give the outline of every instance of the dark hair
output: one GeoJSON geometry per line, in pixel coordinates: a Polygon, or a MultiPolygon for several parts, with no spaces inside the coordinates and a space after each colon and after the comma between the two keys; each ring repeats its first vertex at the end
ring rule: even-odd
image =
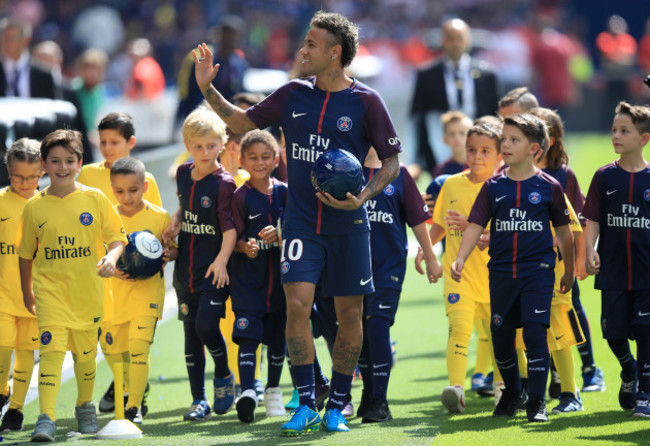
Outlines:
{"type": "Polygon", "coordinates": [[[564,135],[564,129],[561,117],[557,113],[550,109],[542,107],[532,109],[531,114],[545,121],[550,137],[554,138],[554,143],[549,148],[547,154],[546,152],[547,168],[556,169],[569,162],[569,157],[563,143],[564,135]]]}
{"type": "Polygon", "coordinates": [[[37,140],[24,137],[15,141],[7,150],[4,159],[6,165],[9,169],[15,162],[25,162],[30,164],[35,163],[40,163],[40,144],[37,140]]]}
{"type": "Polygon", "coordinates": [[[479,117],[474,120],[474,125],[478,125],[483,124],[490,126],[496,129],[500,132],[502,128],[503,124],[503,119],[500,117],[492,115],[486,115],[479,117]]]}
{"type": "Polygon", "coordinates": [[[629,116],[640,133],[650,133],[650,106],[644,106],[632,105],[622,100],[617,106],[615,112],[617,114],[625,114],[629,116]]]}
{"type": "Polygon", "coordinates": [[[133,118],[128,113],[122,112],[112,112],[105,116],[100,122],[97,129],[100,131],[109,129],[116,130],[128,141],[131,137],[135,135],[135,127],[133,118]]]}
{"type": "Polygon", "coordinates": [[[535,156],[536,159],[543,157],[549,146],[549,136],[547,126],[540,118],[528,113],[522,114],[515,114],[504,119],[504,126],[509,125],[519,128],[531,144],[532,143],[536,143],[540,146],[542,153],[535,156]]]}
{"type": "Polygon", "coordinates": [[[67,150],[69,152],[77,156],[78,160],[83,160],[83,150],[82,137],[80,131],[65,129],[60,129],[50,133],[42,140],[40,148],[41,158],[47,161],[47,157],[52,148],[60,146],[67,150]]]}
{"type": "Polygon", "coordinates": [[[249,149],[256,143],[260,143],[264,144],[273,151],[277,155],[279,151],[278,145],[276,140],[270,132],[263,130],[256,129],[251,131],[247,132],[241,141],[240,145],[241,155],[243,158],[244,153],[249,149]]]}
{"type": "Polygon", "coordinates": [[[500,99],[498,104],[499,108],[505,107],[516,103],[521,109],[528,111],[539,106],[537,98],[529,91],[527,87],[519,87],[509,91],[500,99]]]}
{"type": "Polygon", "coordinates": [[[501,131],[497,128],[485,123],[480,123],[472,126],[469,130],[467,134],[467,141],[471,135],[484,136],[494,140],[496,145],[497,153],[500,153],[501,147],[501,131]]]}
{"type": "Polygon", "coordinates": [[[139,160],[135,158],[129,157],[124,157],[115,161],[112,165],[110,169],[110,174],[111,178],[116,175],[136,175],[140,181],[145,182],[145,167],[143,163],[139,160]]]}
{"type": "Polygon", "coordinates": [[[342,49],[341,62],[343,68],[349,66],[357,53],[359,43],[358,28],[355,24],[351,22],[345,17],[337,13],[326,12],[321,10],[315,13],[310,23],[310,27],[317,27],[326,30],[333,38],[333,43],[329,46],[341,45],[342,49]]]}

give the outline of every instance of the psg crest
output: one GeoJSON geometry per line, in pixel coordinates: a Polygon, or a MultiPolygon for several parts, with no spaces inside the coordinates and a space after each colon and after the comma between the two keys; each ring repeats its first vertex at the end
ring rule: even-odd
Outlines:
{"type": "Polygon", "coordinates": [[[93,221],[93,218],[91,214],[87,212],[83,212],[85,213],[80,214],[79,220],[81,224],[85,226],[89,226],[93,221]]]}

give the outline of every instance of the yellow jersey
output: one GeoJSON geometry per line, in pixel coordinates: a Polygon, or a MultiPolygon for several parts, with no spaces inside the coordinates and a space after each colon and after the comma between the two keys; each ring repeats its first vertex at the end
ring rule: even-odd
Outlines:
{"type": "Polygon", "coordinates": [[[62,198],[47,194],[47,189],[28,201],[23,211],[23,235],[18,254],[21,258],[33,260],[32,277],[39,327],[57,326],[80,330],[94,330],[104,313],[104,281],[97,273],[97,263],[106,253],[106,247],[117,240],[126,243],[125,230],[119,215],[106,196],[100,190],[81,185],[79,189],[62,198]]]}
{"type": "MultiPolygon", "coordinates": [[[[134,281],[127,281],[115,278],[112,279],[113,303],[113,324],[121,324],[138,317],[149,316],[160,319],[162,315],[165,291],[165,286],[162,274],[158,274],[147,279],[134,281]]],[[[158,239],[162,241],[162,232],[171,222],[170,215],[162,208],[145,201],[145,208],[131,217],[121,215],[127,234],[137,231],[147,230],[153,233],[158,239]]]]}
{"type": "Polygon", "coordinates": [[[18,262],[18,250],[22,233],[22,215],[24,207],[28,200],[13,191],[8,186],[0,190],[0,311],[4,313],[19,317],[34,317],[24,306],[22,295],[18,262]]]}
{"type": "MultiPolygon", "coordinates": [[[[105,161],[95,163],[83,166],[78,177],[78,182],[101,190],[109,199],[113,205],[118,204],[112,189],[110,179],[110,168],[105,167],[105,161]]],[[[150,172],[145,172],[145,179],[148,183],[148,187],[143,196],[144,199],[158,206],[162,206],[161,196],[154,176],[150,172]]]]}
{"type": "Polygon", "coordinates": [[[238,188],[244,184],[244,183],[250,179],[250,173],[245,170],[239,167],[237,175],[233,176],[233,178],[236,184],[237,189],[238,188]]]}
{"type": "Polygon", "coordinates": [[[456,259],[462,237],[463,231],[449,228],[444,219],[448,210],[454,210],[467,217],[470,212],[476,198],[484,183],[474,183],[468,179],[469,171],[465,171],[447,178],[443,185],[435,204],[433,212],[433,222],[445,229],[445,250],[443,257],[444,296],[455,293],[472,297],[476,302],[489,302],[489,278],[487,266],[489,260],[488,249],[482,251],[476,248],[471,252],[464,265],[463,278],[460,283],[453,280],[450,273],[452,264],[456,259]]]}
{"type": "MultiPolygon", "coordinates": [[[[560,288],[561,278],[563,277],[565,270],[564,260],[560,259],[558,247],[556,250],[555,279],[552,304],[557,305],[561,304],[568,305],[572,305],[572,291],[571,289],[565,294],[560,293],[560,288]]],[[[574,236],[577,234],[582,234],[583,230],[577,215],[568,198],[565,193],[565,200],[569,213],[570,220],[569,227],[574,236]]],[[[555,230],[551,224],[552,233],[555,238],[555,230]]]]}

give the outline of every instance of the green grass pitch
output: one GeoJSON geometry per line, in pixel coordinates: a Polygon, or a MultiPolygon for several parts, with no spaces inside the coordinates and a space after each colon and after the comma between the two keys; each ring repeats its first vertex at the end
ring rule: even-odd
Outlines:
{"type": "MultiPolygon", "coordinates": [[[[442,297],[442,284],[430,285],[416,273],[410,263],[396,323],[392,330],[392,337],[397,343],[397,362],[393,369],[389,391],[389,400],[394,420],[380,425],[362,425],[356,417],[350,420],[351,431],[346,434],[329,434],[321,432],[298,438],[282,438],[279,429],[285,418],[265,418],[263,407],[258,409],[256,423],[246,425],[239,422],[234,411],[202,423],[183,422],[182,417],[191,403],[183,355],[183,338],[181,323],[172,316],[160,324],[151,351],[151,393],[149,397],[150,412],[143,424],[144,439],[120,442],[126,444],[169,445],[183,444],[194,445],[401,445],[507,446],[512,445],[647,445],[650,438],[650,422],[632,417],[618,407],[617,394],[620,383],[618,364],[602,338],[598,321],[600,316],[600,298],[590,278],[581,283],[582,301],[590,318],[597,364],[604,370],[608,389],[604,392],[582,394],[585,412],[550,416],[551,422],[544,424],[528,424],[523,414],[514,419],[492,419],[493,401],[468,392],[466,413],[462,415],[449,415],[439,401],[440,392],[447,383],[445,357],[448,327],[442,297]]],[[[567,141],[573,167],[585,193],[595,169],[616,158],[608,137],[572,135],[567,141]]],[[[73,415],[76,393],[75,383],[72,379],[62,386],[57,406],[58,422],[57,440],[90,444],[109,443],[96,440],[94,436],[66,437],[67,432],[77,430],[73,415]]],[[[25,408],[25,430],[19,433],[4,433],[2,445],[27,442],[38,413],[38,402],[34,401],[25,408]]],[[[97,405],[112,376],[103,360],[99,365],[94,400],[97,405]]],[[[331,365],[323,343],[319,340],[319,356],[326,371],[331,365]]],[[[286,402],[290,395],[289,379],[285,369],[282,384],[286,402]]],[[[362,383],[354,382],[352,391],[354,402],[358,404],[362,383]]],[[[112,417],[99,415],[100,427],[106,424],[112,417]]],[[[579,370],[579,356],[574,352],[577,374],[579,370]]],[[[212,389],[211,383],[206,381],[208,395],[212,389]]],[[[557,402],[546,401],[550,410],[557,402]]]]}

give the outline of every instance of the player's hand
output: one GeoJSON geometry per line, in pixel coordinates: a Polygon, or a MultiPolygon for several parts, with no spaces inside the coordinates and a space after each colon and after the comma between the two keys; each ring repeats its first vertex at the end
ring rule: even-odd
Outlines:
{"type": "Polygon", "coordinates": [[[436,257],[432,257],[434,258],[429,261],[425,261],[429,283],[436,283],[442,277],[443,273],[442,266],[436,257]]]}
{"type": "Polygon", "coordinates": [[[204,278],[208,278],[213,275],[212,285],[216,285],[216,288],[222,288],[227,285],[229,285],[229,277],[227,273],[226,265],[218,258],[209,266],[204,278]]]}
{"type": "Polygon", "coordinates": [[[600,261],[599,254],[594,250],[590,252],[587,252],[585,266],[586,266],[586,270],[589,275],[593,275],[598,273],[600,268],[600,261]]]}
{"type": "Polygon", "coordinates": [[[346,199],[342,200],[338,200],[330,194],[326,192],[317,192],[316,195],[320,201],[329,206],[333,207],[337,209],[346,210],[355,210],[363,205],[363,201],[356,196],[348,192],[346,195],[346,199]]]}
{"type": "Polygon", "coordinates": [[[244,250],[246,254],[249,258],[256,258],[259,252],[259,247],[257,244],[255,239],[249,239],[244,248],[244,250]]]}
{"type": "Polygon", "coordinates": [[[116,268],[113,277],[117,278],[118,279],[131,282],[135,282],[135,279],[133,279],[126,273],[118,268],[116,268]]]}
{"type": "Polygon", "coordinates": [[[162,237],[163,244],[168,245],[179,235],[181,229],[181,225],[180,216],[178,212],[174,212],[171,217],[171,221],[169,225],[164,229],[161,235],[162,237]]]}
{"type": "Polygon", "coordinates": [[[23,294],[23,298],[24,304],[28,312],[35,316],[37,316],[37,314],[35,302],[35,297],[32,291],[31,293],[27,294],[23,294]]]}
{"type": "Polygon", "coordinates": [[[96,267],[98,268],[97,273],[100,277],[107,278],[111,277],[115,274],[116,268],[114,261],[107,256],[105,256],[97,263],[96,267]]]}
{"type": "Polygon", "coordinates": [[[424,202],[428,207],[432,212],[435,205],[435,200],[431,194],[423,193],[421,193],[422,198],[424,202]]]}
{"type": "Polygon", "coordinates": [[[195,49],[191,51],[195,62],[195,75],[197,83],[201,91],[204,91],[210,87],[211,83],[215,78],[219,70],[219,64],[213,65],[213,55],[207,44],[202,43],[195,49]]]}
{"type": "Polygon", "coordinates": [[[574,281],[574,276],[572,271],[571,270],[570,274],[566,274],[566,273],[562,276],[560,284],[560,293],[565,294],[572,289],[574,281]]]}
{"type": "Polygon", "coordinates": [[[448,215],[444,217],[445,222],[450,229],[454,229],[463,231],[469,226],[469,222],[468,222],[466,217],[458,212],[453,210],[448,210],[448,215]]]}
{"type": "Polygon", "coordinates": [[[461,275],[464,265],[464,261],[460,259],[457,258],[453,263],[451,267],[451,275],[452,279],[458,282],[462,281],[461,280],[461,275]]]}
{"type": "Polygon", "coordinates": [[[163,260],[165,264],[171,261],[173,261],[177,259],[178,255],[178,248],[174,246],[170,245],[169,246],[165,246],[163,250],[163,260]]]}
{"type": "Polygon", "coordinates": [[[575,263],[574,270],[575,277],[580,280],[585,280],[588,276],[588,274],[586,270],[586,260],[584,259],[577,258],[575,263]]]}
{"type": "Polygon", "coordinates": [[[481,235],[477,244],[478,249],[482,251],[489,247],[490,237],[490,231],[486,228],[481,235]]]}
{"type": "Polygon", "coordinates": [[[417,253],[415,259],[415,267],[417,272],[422,275],[425,275],[425,271],[422,267],[422,262],[424,259],[424,253],[421,247],[418,247],[417,253]]]}
{"type": "Polygon", "coordinates": [[[267,244],[271,244],[278,241],[278,235],[276,227],[271,225],[268,225],[261,230],[258,235],[262,241],[267,244]]]}

